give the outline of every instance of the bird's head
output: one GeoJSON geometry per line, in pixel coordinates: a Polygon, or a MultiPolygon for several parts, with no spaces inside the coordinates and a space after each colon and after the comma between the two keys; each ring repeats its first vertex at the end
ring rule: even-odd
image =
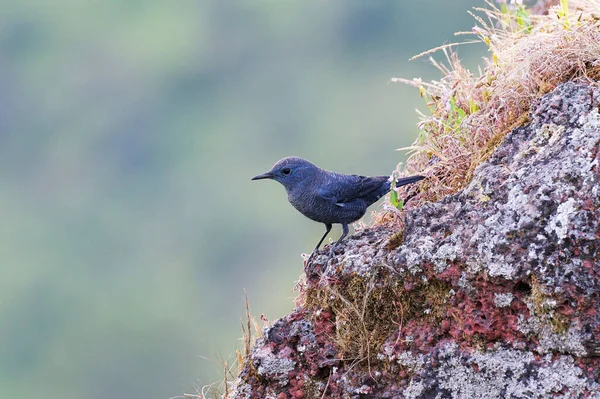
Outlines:
{"type": "Polygon", "coordinates": [[[288,191],[299,184],[315,177],[315,173],[319,170],[319,168],[307,160],[297,157],[287,157],[278,161],[268,172],[255,176],[250,180],[271,179],[277,181],[283,185],[288,191]]]}

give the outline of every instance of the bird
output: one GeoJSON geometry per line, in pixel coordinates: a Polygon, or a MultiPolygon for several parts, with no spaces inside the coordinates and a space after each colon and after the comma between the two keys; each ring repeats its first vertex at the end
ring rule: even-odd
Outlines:
{"type": "MultiPolygon", "coordinates": [[[[307,264],[330,232],[333,224],[341,224],[343,233],[330,249],[328,261],[333,257],[335,247],[347,236],[349,230],[348,225],[362,218],[366,212],[367,208],[391,190],[392,178],[388,176],[365,176],[344,174],[325,170],[300,157],[290,156],[277,161],[269,171],[252,177],[251,180],[272,179],[283,185],[286,190],[289,203],[307,218],[325,225],[326,230],[309,257],[307,264]]],[[[409,177],[401,178],[396,181],[396,187],[412,184],[425,178],[424,176],[416,175],[409,177]]]]}

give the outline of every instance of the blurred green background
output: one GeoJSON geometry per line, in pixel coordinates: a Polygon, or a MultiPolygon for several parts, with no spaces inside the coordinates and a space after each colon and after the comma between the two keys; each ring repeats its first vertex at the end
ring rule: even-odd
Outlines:
{"type": "MultiPolygon", "coordinates": [[[[310,251],[323,232],[323,226],[306,220],[287,203],[284,188],[273,182],[250,182],[251,176],[266,171],[277,159],[291,154],[306,157],[322,167],[348,173],[388,174],[405,158],[394,149],[410,144],[417,135],[415,108],[423,106],[416,89],[388,82],[392,76],[434,78],[440,77],[425,59],[407,62],[412,55],[444,43],[465,40],[451,35],[475,25],[465,10],[484,1],[200,1],[60,1],[48,2],[0,2],[0,398],[169,398],[221,378],[220,365],[206,359],[229,358],[238,346],[245,288],[255,315],[276,319],[291,310],[294,282],[302,272],[301,253],[310,251]]],[[[475,66],[484,50],[473,45],[460,48],[461,56],[475,66]]]]}

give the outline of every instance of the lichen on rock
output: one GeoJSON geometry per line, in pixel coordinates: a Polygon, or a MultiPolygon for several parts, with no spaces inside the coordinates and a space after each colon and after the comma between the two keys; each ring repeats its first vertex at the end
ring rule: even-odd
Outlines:
{"type": "Polygon", "coordinates": [[[458,349],[457,345],[451,343],[443,346],[435,356],[439,367],[424,367],[414,375],[404,393],[405,399],[434,398],[465,398],[476,399],[499,398],[529,398],[536,397],[573,398],[581,395],[588,390],[589,384],[581,370],[574,366],[573,359],[567,356],[554,357],[550,355],[540,358],[528,351],[501,348],[467,354],[458,349]]]}

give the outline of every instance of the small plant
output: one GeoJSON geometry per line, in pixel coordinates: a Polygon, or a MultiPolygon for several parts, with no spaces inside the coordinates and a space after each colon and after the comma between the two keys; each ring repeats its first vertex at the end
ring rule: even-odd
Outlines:
{"type": "Polygon", "coordinates": [[[506,2],[502,2],[500,6],[500,10],[504,18],[502,22],[507,29],[512,23],[516,23],[516,26],[524,32],[529,33],[531,32],[533,27],[531,19],[531,15],[528,9],[521,3],[511,4],[507,4],[506,2]]]}
{"type": "Polygon", "coordinates": [[[393,179],[392,184],[392,186],[390,196],[390,204],[394,207],[399,210],[402,210],[404,206],[404,202],[401,198],[400,200],[398,192],[396,189],[396,179],[393,179]]]}
{"type": "Polygon", "coordinates": [[[568,0],[560,0],[560,8],[557,12],[557,17],[562,20],[564,25],[565,29],[569,28],[568,9],[569,8],[568,4],[568,0]]]}

